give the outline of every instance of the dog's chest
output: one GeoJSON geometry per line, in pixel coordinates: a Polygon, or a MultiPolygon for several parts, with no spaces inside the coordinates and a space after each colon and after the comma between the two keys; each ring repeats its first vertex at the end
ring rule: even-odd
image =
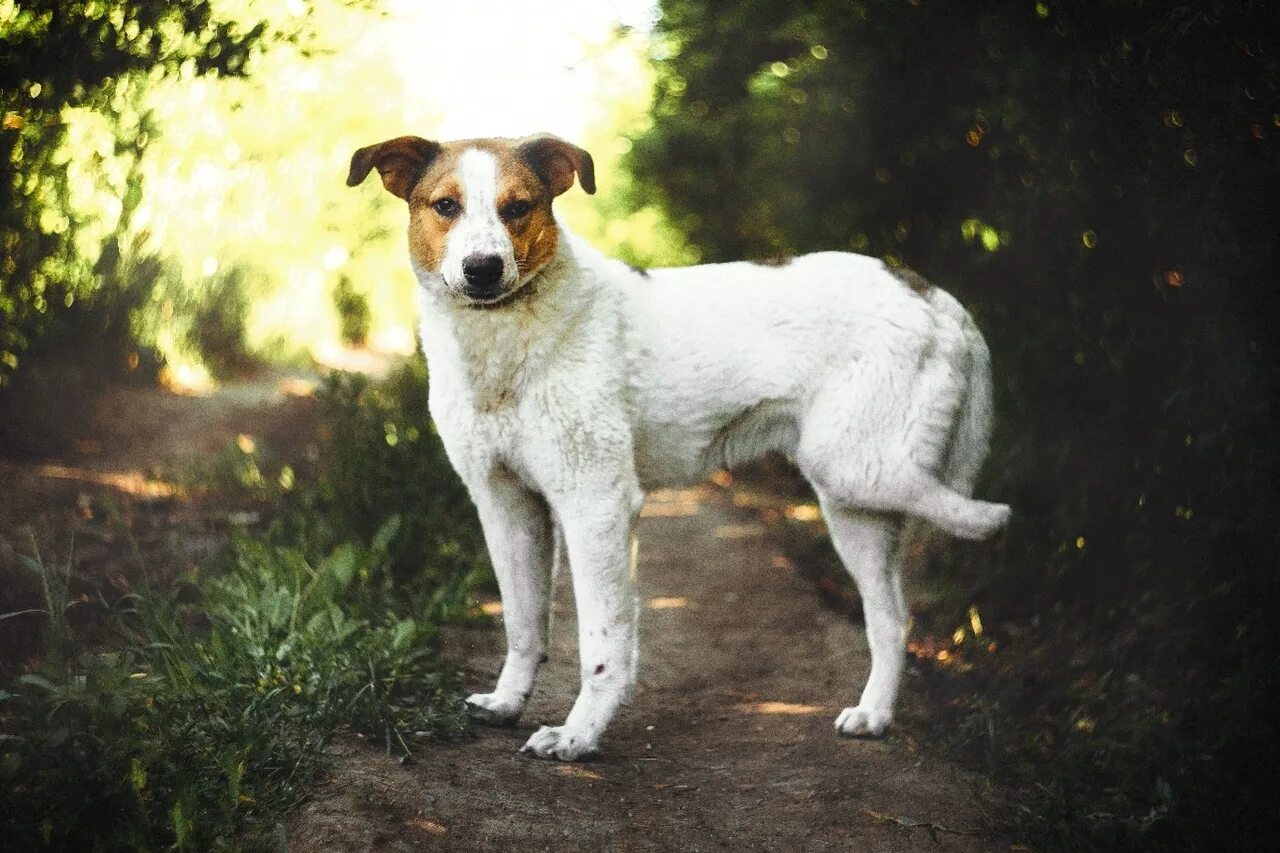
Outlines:
{"type": "Polygon", "coordinates": [[[632,448],[623,388],[617,377],[608,382],[610,371],[590,370],[585,363],[565,363],[555,370],[531,371],[520,384],[476,388],[472,374],[451,359],[436,360],[429,357],[431,414],[456,470],[470,484],[500,469],[513,473],[531,489],[544,493],[572,487],[572,479],[585,470],[630,467],[632,448]]]}

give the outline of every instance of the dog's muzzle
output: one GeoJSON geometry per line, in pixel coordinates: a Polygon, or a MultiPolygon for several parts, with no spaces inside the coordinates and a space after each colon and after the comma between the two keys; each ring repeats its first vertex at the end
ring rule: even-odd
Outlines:
{"type": "Polygon", "coordinates": [[[462,291],[469,298],[481,301],[492,301],[501,296],[504,273],[503,259],[498,255],[471,254],[463,260],[462,269],[465,282],[462,291]]]}

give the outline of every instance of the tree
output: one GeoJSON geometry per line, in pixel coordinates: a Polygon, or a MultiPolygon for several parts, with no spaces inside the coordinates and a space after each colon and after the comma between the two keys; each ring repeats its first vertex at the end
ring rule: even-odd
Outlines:
{"type": "Polygon", "coordinates": [[[219,18],[209,0],[191,3],[168,0],[8,0],[0,5],[0,159],[5,172],[0,183],[0,241],[5,249],[0,265],[0,386],[11,377],[23,350],[57,323],[61,313],[100,287],[102,270],[96,265],[105,239],[123,226],[141,196],[135,165],[150,136],[147,117],[137,106],[150,79],[243,73],[255,47],[266,33],[266,26],[219,18]],[[111,125],[111,142],[89,151],[74,147],[68,136],[67,110],[94,112],[111,125]]]}

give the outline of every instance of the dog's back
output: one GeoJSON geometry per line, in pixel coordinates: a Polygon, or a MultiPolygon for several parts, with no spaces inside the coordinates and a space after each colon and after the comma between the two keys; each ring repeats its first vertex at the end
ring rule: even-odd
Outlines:
{"type": "Polygon", "coordinates": [[[612,274],[623,290],[632,407],[640,481],[647,486],[684,484],[698,480],[715,467],[728,467],[775,450],[795,460],[805,428],[846,432],[851,445],[890,447],[914,433],[912,455],[920,466],[968,491],[985,452],[990,407],[986,345],[961,306],[944,291],[890,269],[877,259],[847,253],[827,252],[800,257],[783,264],[732,263],[612,274]],[[839,424],[820,426],[809,416],[829,398],[845,398],[839,424]],[[922,398],[914,403],[890,399],[902,395],[922,398]]]}

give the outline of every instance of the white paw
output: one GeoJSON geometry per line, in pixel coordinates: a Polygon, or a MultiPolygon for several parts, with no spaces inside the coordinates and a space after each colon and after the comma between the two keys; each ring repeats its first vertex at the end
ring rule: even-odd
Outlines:
{"type": "Polygon", "coordinates": [[[523,709],[524,699],[516,694],[494,692],[486,694],[472,694],[465,701],[473,717],[485,723],[493,725],[512,725],[517,721],[523,709]]]}
{"type": "Polygon", "coordinates": [[[545,758],[553,758],[565,761],[573,761],[595,751],[596,745],[583,736],[580,732],[574,732],[566,726],[555,727],[541,726],[519,751],[524,754],[530,754],[545,758]]]}
{"type": "Polygon", "coordinates": [[[892,713],[888,711],[876,711],[859,706],[845,708],[835,720],[834,726],[839,734],[851,737],[878,737],[882,735],[892,720],[892,713]]]}

